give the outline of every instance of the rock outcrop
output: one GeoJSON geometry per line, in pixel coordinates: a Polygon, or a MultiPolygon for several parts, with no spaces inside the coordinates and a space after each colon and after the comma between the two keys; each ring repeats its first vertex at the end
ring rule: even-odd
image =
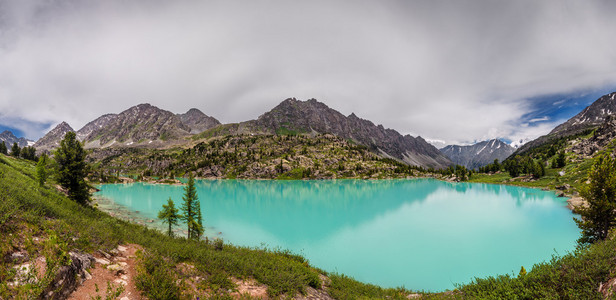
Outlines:
{"type": "Polygon", "coordinates": [[[66,299],[78,286],[82,284],[85,279],[91,277],[87,270],[94,262],[94,257],[89,254],[82,254],[74,252],[69,252],[71,263],[67,266],[60,267],[53,280],[45,289],[39,298],[44,299],[66,299]]]}
{"type": "Polygon", "coordinates": [[[608,116],[605,121],[600,127],[596,129],[592,136],[590,138],[581,140],[580,142],[576,144],[571,147],[571,151],[577,154],[583,158],[589,158],[593,156],[596,152],[602,150],[607,146],[613,142],[616,137],[616,117],[612,116],[608,116]]]}

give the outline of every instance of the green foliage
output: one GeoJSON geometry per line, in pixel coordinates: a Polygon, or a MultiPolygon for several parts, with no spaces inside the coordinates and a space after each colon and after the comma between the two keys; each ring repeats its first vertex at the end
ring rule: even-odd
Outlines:
{"type": "Polygon", "coordinates": [[[328,274],[331,281],[329,293],[333,298],[342,300],[365,299],[407,299],[408,292],[403,289],[384,289],[375,285],[361,283],[347,276],[338,274],[328,274]]]}
{"type": "Polygon", "coordinates": [[[171,270],[175,267],[172,263],[158,255],[147,252],[138,257],[140,262],[137,269],[137,275],[135,278],[135,283],[137,288],[142,291],[143,295],[149,299],[158,300],[167,300],[180,299],[181,296],[179,287],[175,283],[175,274],[171,270]]]}
{"type": "Polygon", "coordinates": [[[86,154],[77,138],[75,132],[67,132],[59,147],[56,151],[54,156],[57,166],[57,180],[60,185],[67,189],[69,198],[81,204],[86,204],[90,199],[89,188],[84,179],[87,174],[87,165],[85,161],[86,154]]]}
{"type": "Polygon", "coordinates": [[[555,163],[557,168],[561,168],[565,166],[566,165],[566,161],[565,154],[564,150],[561,150],[558,154],[555,160],[555,163]]]}
{"type": "Polygon", "coordinates": [[[163,204],[163,208],[158,214],[158,218],[162,220],[163,223],[167,223],[169,227],[168,228],[168,236],[173,236],[172,226],[177,225],[180,217],[178,209],[175,206],[173,200],[169,197],[167,205],[163,204]]]}
{"type": "Polygon", "coordinates": [[[588,248],[582,248],[572,253],[567,254],[561,257],[554,256],[551,261],[537,264],[524,276],[513,277],[509,275],[503,275],[481,279],[477,278],[469,284],[458,287],[464,298],[473,299],[596,299],[602,299],[602,295],[597,290],[598,286],[613,276],[611,272],[616,254],[616,241],[612,240],[595,244],[588,248]]]}
{"type": "Polygon", "coordinates": [[[37,161],[36,153],[36,149],[34,147],[30,146],[25,146],[27,147],[22,148],[20,152],[20,156],[25,159],[33,161],[37,161]]]}
{"type": "Polygon", "coordinates": [[[38,182],[40,186],[44,185],[46,181],[48,176],[46,168],[47,160],[47,156],[46,154],[42,154],[38,161],[36,168],[36,177],[38,182]]]}
{"type": "Polygon", "coordinates": [[[8,150],[6,145],[4,141],[0,141],[0,154],[8,155],[6,154],[8,154],[8,150]]]}
{"type": "Polygon", "coordinates": [[[17,143],[18,142],[14,142],[11,149],[11,155],[15,157],[19,157],[20,156],[20,152],[21,150],[17,143]]]}
{"type": "Polygon", "coordinates": [[[581,190],[581,196],[586,199],[588,203],[588,207],[578,207],[575,212],[581,215],[581,219],[575,219],[578,226],[582,231],[582,236],[577,243],[584,244],[593,243],[600,240],[605,240],[608,236],[610,230],[616,226],[616,161],[609,155],[602,155],[596,161],[589,174],[590,183],[581,190]]]}
{"type": "Polygon", "coordinates": [[[194,178],[191,172],[188,180],[187,185],[184,189],[183,203],[180,208],[182,212],[181,218],[187,225],[188,239],[199,239],[203,231],[202,224],[202,219],[198,197],[195,186],[194,178]]]}
{"type": "Polygon", "coordinates": [[[527,273],[526,268],[525,270],[524,266],[522,266],[519,272],[519,273],[518,277],[525,276],[527,273]]]}

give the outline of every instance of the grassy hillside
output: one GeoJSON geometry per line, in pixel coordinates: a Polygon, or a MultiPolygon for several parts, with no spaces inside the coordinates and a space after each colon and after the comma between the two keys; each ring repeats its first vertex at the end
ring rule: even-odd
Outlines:
{"type": "MultiPolygon", "coordinates": [[[[81,206],[68,199],[50,184],[40,188],[34,179],[34,165],[28,161],[15,159],[0,154],[0,241],[0,257],[6,258],[0,261],[0,299],[16,299],[36,298],[51,281],[53,274],[60,266],[68,263],[66,252],[74,250],[92,253],[98,250],[108,251],[123,243],[133,243],[143,246],[148,255],[144,255],[142,263],[144,272],[139,276],[150,296],[169,292],[178,297],[189,298],[193,295],[204,295],[228,298],[229,290],[233,290],[234,285],[229,278],[253,279],[267,286],[269,296],[285,295],[290,296],[303,293],[310,287],[322,289],[321,271],[310,266],[303,257],[284,251],[272,251],[231,246],[220,242],[192,241],[181,238],[171,238],[151,229],[116,219],[94,208],[81,206]],[[16,252],[26,253],[27,260],[33,262],[39,257],[46,257],[48,264],[47,273],[43,275],[32,275],[37,280],[24,285],[14,286],[10,284],[19,277],[14,267],[17,263],[10,255],[16,252]],[[183,283],[185,279],[175,266],[182,262],[193,265],[201,278],[205,278],[198,287],[187,288],[183,283]],[[175,287],[161,292],[160,287],[175,287]]],[[[404,299],[409,292],[404,290],[386,289],[359,283],[349,278],[329,273],[328,293],[339,299],[354,299],[360,297],[404,299]]]]}

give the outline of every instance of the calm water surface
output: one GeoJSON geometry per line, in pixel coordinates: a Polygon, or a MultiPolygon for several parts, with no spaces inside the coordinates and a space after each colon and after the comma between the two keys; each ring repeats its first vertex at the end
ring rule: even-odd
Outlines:
{"type": "MultiPolygon", "coordinates": [[[[263,181],[255,180],[237,180],[197,181],[197,187],[208,235],[222,237],[225,241],[244,246],[289,249],[308,258],[313,265],[328,271],[343,273],[362,281],[388,287],[402,286],[415,290],[441,291],[454,288],[454,283],[465,283],[476,277],[518,272],[522,265],[529,271],[533,264],[550,259],[553,254],[562,254],[573,249],[579,233],[564,198],[558,198],[552,193],[533,189],[486,184],[452,183],[426,179],[406,180],[263,181]]],[[[101,200],[102,209],[121,209],[126,214],[138,219],[154,219],[169,196],[180,206],[184,186],[175,186],[137,183],[101,185],[98,196],[107,200],[101,200]]],[[[157,221],[150,226],[163,226],[157,221]]]]}

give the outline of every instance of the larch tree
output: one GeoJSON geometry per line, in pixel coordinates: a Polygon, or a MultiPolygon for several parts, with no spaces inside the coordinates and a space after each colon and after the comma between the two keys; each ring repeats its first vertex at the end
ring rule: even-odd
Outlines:
{"type": "Polygon", "coordinates": [[[193,239],[199,239],[202,232],[203,232],[201,216],[200,205],[197,194],[195,186],[194,177],[190,173],[187,185],[184,190],[183,202],[180,208],[182,212],[182,219],[187,225],[188,238],[193,239]]]}
{"type": "Polygon", "coordinates": [[[19,157],[20,155],[21,150],[17,142],[14,142],[11,149],[11,155],[15,157],[19,157]]]}
{"type": "Polygon", "coordinates": [[[85,204],[89,202],[90,198],[89,187],[85,180],[87,173],[87,165],[85,161],[86,154],[80,142],[76,138],[75,132],[67,132],[59,147],[55,152],[54,156],[57,166],[57,179],[59,184],[68,191],[68,197],[73,200],[81,204],[85,204]]]}
{"type": "Polygon", "coordinates": [[[36,168],[36,177],[38,182],[40,186],[44,185],[46,181],[48,176],[46,168],[47,160],[47,156],[46,154],[42,154],[39,158],[36,168]]]}
{"type": "Polygon", "coordinates": [[[179,220],[181,215],[178,213],[178,209],[175,206],[173,201],[170,197],[166,205],[163,204],[163,208],[158,214],[158,218],[162,220],[162,222],[168,224],[168,234],[170,237],[173,236],[172,226],[178,225],[179,220]]]}
{"type": "Polygon", "coordinates": [[[582,232],[582,236],[578,240],[578,244],[583,245],[593,243],[607,238],[610,230],[616,226],[616,160],[608,155],[603,155],[598,158],[594,164],[589,174],[590,183],[583,187],[580,194],[588,202],[588,206],[576,207],[575,212],[581,215],[581,219],[573,218],[582,232]]]}

